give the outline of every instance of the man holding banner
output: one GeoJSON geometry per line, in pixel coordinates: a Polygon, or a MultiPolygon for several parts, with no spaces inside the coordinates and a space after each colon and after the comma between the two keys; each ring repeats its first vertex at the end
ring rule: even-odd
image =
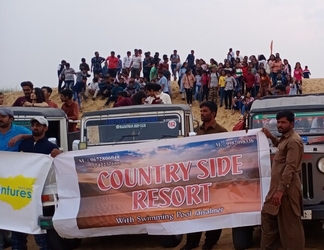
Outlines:
{"type": "MultiPolygon", "coordinates": [[[[200,107],[201,119],[203,123],[202,125],[198,127],[197,134],[198,135],[211,134],[216,133],[229,132],[225,128],[218,124],[215,120],[217,113],[217,106],[214,102],[208,101],[201,104],[200,107]]],[[[211,250],[217,242],[221,235],[222,229],[215,230],[207,231],[206,230],[205,237],[206,235],[205,242],[202,248],[204,250],[211,250]]],[[[187,241],[185,245],[180,250],[190,250],[194,248],[198,247],[202,233],[203,232],[196,232],[187,234],[187,241]]]]}
{"type": "Polygon", "coordinates": [[[261,242],[261,250],[269,250],[278,249],[280,245],[280,240],[284,250],[292,249],[297,250],[304,249],[305,242],[303,226],[301,218],[302,212],[301,179],[300,181],[301,162],[303,155],[303,143],[301,138],[294,130],[294,113],[291,111],[279,111],[276,116],[278,132],[282,134],[279,140],[265,128],[262,130],[277,148],[272,165],[271,174],[270,189],[265,199],[264,205],[261,214],[261,227],[262,231],[261,242]]]}
{"type": "MultiPolygon", "coordinates": [[[[0,109],[0,150],[3,151],[8,151],[17,152],[20,143],[22,138],[22,136],[20,140],[12,140],[14,137],[19,136],[22,134],[31,134],[31,131],[26,128],[21,126],[17,126],[12,123],[14,119],[14,115],[12,111],[7,108],[3,107],[1,108],[0,109]]],[[[4,235],[0,228],[0,250],[4,250],[4,235]]]]}
{"type": "MultiPolygon", "coordinates": [[[[19,152],[35,153],[51,155],[53,157],[57,156],[58,154],[62,153],[55,144],[51,142],[45,137],[45,133],[48,129],[48,120],[44,117],[36,117],[31,120],[32,136],[23,140],[19,146],[19,152]]],[[[12,250],[21,250],[26,249],[27,238],[27,234],[18,232],[12,232],[12,250]]],[[[47,234],[35,234],[34,236],[37,244],[41,250],[51,250],[47,239],[47,234]]]]}

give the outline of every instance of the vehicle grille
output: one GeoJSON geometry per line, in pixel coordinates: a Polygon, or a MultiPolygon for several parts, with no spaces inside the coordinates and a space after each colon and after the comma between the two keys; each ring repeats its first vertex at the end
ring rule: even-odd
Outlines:
{"type": "Polygon", "coordinates": [[[313,177],[313,172],[312,163],[307,163],[303,162],[302,165],[301,177],[302,179],[302,190],[303,198],[306,199],[313,199],[314,197],[313,177]]]}

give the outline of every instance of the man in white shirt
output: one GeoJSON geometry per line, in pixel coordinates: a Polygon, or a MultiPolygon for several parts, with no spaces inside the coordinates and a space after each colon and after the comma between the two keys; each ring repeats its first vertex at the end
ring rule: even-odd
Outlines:
{"type": "Polygon", "coordinates": [[[228,59],[231,63],[232,59],[233,57],[234,59],[234,53],[232,49],[233,48],[229,48],[229,50],[227,54],[227,61],[228,59]]]}
{"type": "Polygon", "coordinates": [[[173,104],[169,95],[162,92],[161,91],[161,85],[153,83],[149,83],[145,85],[145,90],[148,96],[147,100],[145,101],[149,104],[173,104]]]}
{"type": "Polygon", "coordinates": [[[131,64],[130,63],[131,74],[131,78],[135,78],[136,76],[140,76],[140,73],[142,69],[142,60],[140,55],[137,49],[136,48],[135,53],[132,57],[131,64]]]}
{"type": "Polygon", "coordinates": [[[127,57],[126,55],[123,59],[123,69],[127,71],[129,75],[131,62],[132,61],[131,52],[129,51],[127,51],[127,57]]]}
{"type": "Polygon", "coordinates": [[[240,51],[238,50],[237,49],[235,59],[239,58],[241,63],[243,62],[243,56],[240,55],[240,51]]]}
{"type": "Polygon", "coordinates": [[[91,82],[88,87],[88,91],[92,96],[93,94],[92,100],[94,101],[96,98],[100,90],[98,83],[98,79],[94,78],[92,82],[91,82]]]}

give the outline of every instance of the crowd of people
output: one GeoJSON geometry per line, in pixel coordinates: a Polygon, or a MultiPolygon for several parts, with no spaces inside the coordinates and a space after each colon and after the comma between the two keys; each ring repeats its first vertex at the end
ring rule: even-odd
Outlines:
{"type": "MultiPolygon", "coordinates": [[[[161,60],[158,51],[152,57],[150,52],[145,52],[143,57],[141,49],[135,49],[133,55],[129,50],[123,59],[113,51],[106,59],[100,56],[96,51],[90,66],[83,57],[79,66],[79,71],[74,70],[68,62],[62,60],[58,68],[58,92],[63,103],[62,108],[71,120],[78,119],[79,113],[82,109],[82,101],[87,101],[90,97],[94,102],[98,97],[105,102],[105,108],[112,102],[114,107],[148,104],[172,104],[172,94],[171,81],[177,81],[182,99],[186,101],[190,107],[195,99],[197,102],[209,101],[215,102],[219,107],[232,110],[232,113],[239,112],[242,116],[249,111],[253,101],[267,95],[276,95],[278,90],[284,90],[286,94],[294,95],[302,93],[302,79],[310,76],[310,72],[307,66],[303,69],[298,61],[293,69],[286,58],[282,60],[279,53],[272,55],[267,59],[262,55],[241,56],[239,49],[235,52],[230,48],[223,62],[217,63],[212,57],[207,64],[204,59],[197,59],[193,49],[182,63],[176,49],[169,57],[165,53],[161,60]],[[87,81],[91,76],[91,82],[87,81]]],[[[15,106],[38,107],[49,107],[58,108],[57,104],[49,99],[53,91],[50,86],[35,87],[31,81],[25,81],[20,84],[25,95],[19,98],[11,105],[15,106]]],[[[0,105],[4,104],[4,94],[0,92],[0,105]]],[[[76,130],[76,124],[70,127],[71,131],[76,130]]]]}
{"type": "MultiPolygon", "coordinates": [[[[133,56],[129,50],[123,60],[113,52],[105,59],[95,52],[95,56],[91,60],[91,67],[87,64],[86,59],[82,58],[78,73],[63,59],[58,69],[58,89],[62,103],[62,108],[70,120],[78,120],[81,107],[82,99],[87,100],[91,95],[94,102],[99,94],[107,106],[114,101],[114,107],[149,104],[171,104],[172,91],[171,86],[171,80],[177,81],[183,98],[191,106],[194,100],[200,102],[202,125],[198,127],[197,135],[226,132],[226,130],[215,121],[218,106],[233,111],[237,110],[243,115],[249,110],[253,101],[267,95],[294,95],[302,93],[302,79],[311,76],[307,66],[303,69],[298,61],[293,70],[287,59],[282,60],[279,53],[270,56],[268,61],[264,55],[254,56],[241,56],[240,51],[229,50],[223,63],[217,63],[213,58],[208,65],[203,59],[195,59],[193,49],[182,64],[176,49],[169,57],[164,54],[161,60],[157,52],[152,58],[149,52],[145,52],[142,60],[142,50],[135,48],[133,56]],[[93,72],[92,82],[87,82],[93,72]]],[[[50,154],[54,157],[63,152],[45,138],[45,133],[48,128],[48,122],[45,117],[38,117],[31,119],[32,132],[28,130],[13,124],[14,115],[12,111],[5,107],[0,107],[0,134],[4,135],[0,141],[0,150],[50,154]],[[13,141],[20,141],[17,145],[13,141]]],[[[32,82],[26,81],[21,84],[24,95],[16,99],[12,106],[39,107],[44,108],[49,107],[58,108],[57,104],[49,99],[53,91],[50,86],[34,87],[32,82]]],[[[277,120],[286,126],[281,132],[293,134],[294,118],[293,113],[285,112],[277,115],[277,120]]],[[[284,245],[294,245],[293,249],[303,245],[302,229],[300,221],[300,215],[292,215],[291,218],[298,227],[295,231],[294,238],[297,234],[300,242],[282,241],[284,245]]],[[[208,250],[212,249],[221,234],[221,230],[207,231],[203,249],[208,250]]],[[[186,244],[180,249],[190,250],[198,246],[202,232],[188,234],[186,244]]],[[[13,249],[25,249],[27,235],[13,231],[13,249]]],[[[282,196],[282,190],[277,190],[274,196],[269,197],[267,202],[278,207],[282,198],[286,205],[286,198],[282,196]]],[[[264,249],[273,244],[273,232],[262,230],[263,236],[262,245],[264,249]]],[[[35,239],[37,244],[44,249],[50,249],[45,235],[36,235],[35,239]]],[[[262,216],[262,225],[272,223],[271,211],[264,209],[262,216]]],[[[280,142],[264,128],[265,135],[276,143],[280,142]]],[[[69,132],[77,131],[76,123],[69,123],[69,132]]],[[[4,94],[0,92],[0,106],[4,106],[4,94]]],[[[293,139],[302,145],[299,138],[294,135],[293,139]]],[[[0,250],[2,246],[2,233],[0,229],[0,250]]],[[[291,158],[294,154],[287,149],[291,158]]],[[[283,162],[287,154],[282,154],[283,162]]],[[[295,165],[300,166],[300,160],[295,165]]],[[[239,124],[241,130],[245,128],[239,124]]],[[[299,146],[298,151],[302,152],[299,146]]]]}
{"type": "Polygon", "coordinates": [[[73,99],[78,103],[81,110],[81,99],[87,100],[90,94],[93,101],[100,95],[102,99],[107,99],[105,106],[108,106],[110,102],[115,102],[116,106],[133,104],[130,100],[133,95],[140,91],[148,92],[145,86],[149,84],[160,85],[160,90],[156,90],[151,96],[156,98],[155,104],[164,102],[158,97],[162,93],[172,96],[171,80],[177,80],[182,98],[191,106],[194,100],[201,102],[205,100],[213,101],[221,107],[232,110],[233,114],[237,110],[243,114],[248,111],[254,99],[260,98],[266,95],[275,95],[275,86],[282,85],[286,88],[286,93],[293,95],[302,93],[302,79],[311,76],[307,65],[303,70],[298,61],[293,69],[286,58],[282,60],[279,53],[273,54],[267,59],[263,54],[256,56],[241,56],[239,49],[235,52],[230,48],[223,62],[218,63],[212,58],[207,62],[203,59],[197,59],[193,49],[182,63],[177,49],[169,56],[165,54],[160,59],[160,55],[157,51],[152,57],[150,52],[143,53],[141,49],[135,49],[133,55],[129,50],[123,59],[113,51],[107,58],[101,57],[97,51],[91,61],[91,65],[87,64],[86,59],[82,57],[78,73],[63,59],[57,71],[59,79],[58,87],[59,91],[65,88],[71,89],[73,93],[73,99]],[[91,76],[91,72],[93,76],[91,82],[87,84],[87,78],[91,76]],[[118,104],[124,98],[130,98],[118,104]]]}

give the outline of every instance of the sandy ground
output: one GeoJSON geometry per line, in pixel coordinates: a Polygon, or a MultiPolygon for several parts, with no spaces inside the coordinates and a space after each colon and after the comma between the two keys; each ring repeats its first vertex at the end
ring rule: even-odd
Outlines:
{"type": "MultiPolygon", "coordinates": [[[[85,250],[162,250],[167,248],[162,248],[159,244],[159,239],[157,236],[139,235],[121,235],[119,236],[115,236],[95,238],[90,238],[82,240],[81,246],[76,249],[85,250]]],[[[306,246],[305,250],[324,250],[324,230],[321,228],[322,224],[318,222],[309,222],[305,224],[306,246]]],[[[230,250],[234,249],[232,244],[231,229],[225,229],[222,233],[221,237],[217,245],[214,246],[213,250],[230,250]]],[[[256,250],[260,249],[260,229],[259,227],[255,229],[254,236],[254,241],[253,246],[250,250],[256,250]]],[[[37,250],[38,248],[35,244],[33,237],[29,235],[28,240],[28,250],[37,250]]],[[[177,247],[171,249],[178,250],[185,244],[185,237],[182,241],[177,247]]],[[[200,246],[196,250],[201,249],[204,242],[204,235],[201,240],[200,246]]]]}
{"type": "MultiPolygon", "coordinates": [[[[84,239],[79,249],[86,250],[132,250],[149,250],[151,249],[158,250],[165,249],[159,246],[159,241],[156,236],[138,235],[123,235],[121,236],[116,236],[96,238],[84,239]]],[[[324,250],[324,231],[320,222],[305,223],[306,249],[320,250],[324,250]]],[[[239,121],[239,114],[237,113],[233,115],[230,111],[220,107],[217,116],[217,121],[229,130],[232,130],[233,126],[239,121]]],[[[308,80],[304,80],[303,87],[304,93],[317,93],[324,92],[324,79],[310,79],[308,80]]],[[[215,245],[213,249],[218,250],[225,250],[234,249],[232,244],[231,233],[231,229],[225,229],[217,245],[215,245]]],[[[86,111],[98,110],[103,109],[104,101],[97,100],[95,101],[89,100],[83,103],[83,110],[86,111]]],[[[22,92],[16,92],[12,93],[6,93],[5,102],[7,105],[11,105],[17,97],[22,95],[22,92]]],[[[181,98],[177,85],[174,83],[172,88],[173,92],[173,103],[185,103],[181,98]]],[[[255,250],[259,248],[260,234],[260,229],[256,228],[254,235],[254,245],[251,249],[255,250]]],[[[34,242],[33,237],[29,236],[28,250],[34,250],[38,249],[34,242]]],[[[198,103],[195,102],[192,109],[196,119],[200,119],[198,103]]],[[[60,105],[61,104],[57,90],[54,90],[52,100],[60,105]]],[[[178,250],[185,242],[185,237],[183,240],[175,250],[178,250]]],[[[196,249],[201,249],[203,242],[203,238],[202,236],[201,246],[196,249]]]]}

